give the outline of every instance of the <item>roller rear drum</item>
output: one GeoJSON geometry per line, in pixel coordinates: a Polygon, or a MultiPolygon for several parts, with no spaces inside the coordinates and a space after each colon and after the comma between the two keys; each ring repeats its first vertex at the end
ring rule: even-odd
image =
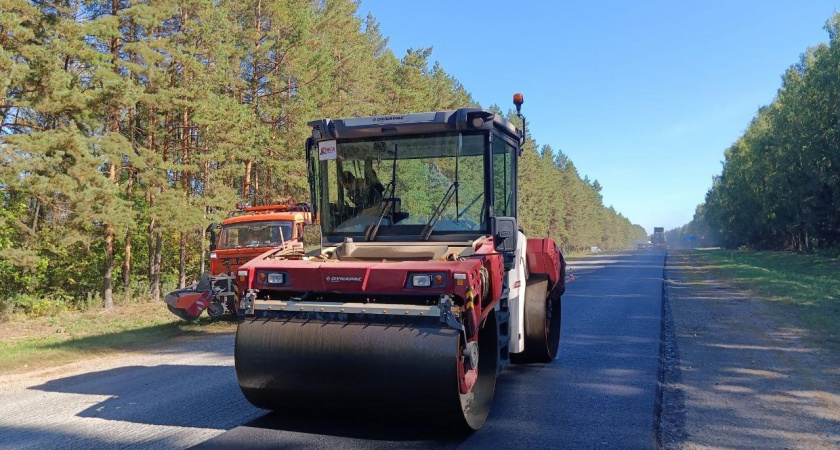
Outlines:
{"type": "Polygon", "coordinates": [[[561,329],[561,299],[560,292],[556,289],[548,290],[549,283],[547,275],[540,274],[531,276],[527,282],[524,297],[524,329],[525,351],[519,354],[511,355],[511,361],[518,363],[545,363],[550,362],[556,358],[558,352],[561,329]]]}

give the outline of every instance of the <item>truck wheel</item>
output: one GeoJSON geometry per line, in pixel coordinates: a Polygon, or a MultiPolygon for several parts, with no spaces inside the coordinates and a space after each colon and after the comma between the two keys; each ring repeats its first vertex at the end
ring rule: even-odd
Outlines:
{"type": "Polygon", "coordinates": [[[207,308],[207,313],[209,317],[213,319],[217,319],[221,317],[225,310],[222,304],[218,302],[211,302],[207,308]]]}
{"type": "Polygon", "coordinates": [[[525,292],[524,319],[524,338],[525,350],[519,354],[511,355],[512,362],[521,363],[548,363],[557,357],[559,345],[561,318],[560,296],[549,295],[548,287],[549,283],[547,275],[543,274],[533,274],[527,282],[525,292]]]}

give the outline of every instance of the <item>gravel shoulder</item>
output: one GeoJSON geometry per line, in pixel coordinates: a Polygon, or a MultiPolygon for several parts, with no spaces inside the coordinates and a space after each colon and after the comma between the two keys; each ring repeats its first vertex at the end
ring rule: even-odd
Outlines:
{"type": "Polygon", "coordinates": [[[181,337],[165,343],[157,350],[137,351],[76,362],[67,365],[20,374],[7,375],[0,378],[0,449],[91,448],[187,448],[213,437],[245,421],[254,419],[265,412],[249,405],[239,391],[233,367],[233,333],[220,333],[181,337]]]}
{"type": "Polygon", "coordinates": [[[662,447],[695,449],[718,448],[800,448],[805,449],[840,448],[840,356],[806,338],[808,331],[793,313],[768,304],[767,299],[725,283],[712,267],[702,265],[687,252],[669,252],[666,270],[666,324],[663,343],[664,373],[659,441],[662,447]]]}

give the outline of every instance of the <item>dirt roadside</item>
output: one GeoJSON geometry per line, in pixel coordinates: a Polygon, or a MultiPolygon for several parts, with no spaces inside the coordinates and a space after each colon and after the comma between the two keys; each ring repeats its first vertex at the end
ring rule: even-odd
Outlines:
{"type": "Polygon", "coordinates": [[[804,338],[806,330],[791,316],[779,315],[779,309],[770,307],[765,300],[749,292],[736,289],[722,281],[711,268],[697,264],[686,252],[669,252],[666,270],[666,324],[663,339],[665,352],[661,418],[659,440],[663,448],[705,449],[710,448],[840,448],[840,356],[806,342],[804,338]]]}
{"type": "Polygon", "coordinates": [[[0,377],[0,449],[91,448],[189,448],[266,413],[248,404],[239,391],[233,366],[233,336],[230,332],[178,337],[153,350],[108,355],[51,368],[0,377]]]}

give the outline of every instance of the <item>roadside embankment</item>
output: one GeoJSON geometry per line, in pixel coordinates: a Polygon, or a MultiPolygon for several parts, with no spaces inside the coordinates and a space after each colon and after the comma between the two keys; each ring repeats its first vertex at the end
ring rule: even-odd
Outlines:
{"type": "Polygon", "coordinates": [[[16,373],[57,366],[84,359],[110,355],[121,352],[140,351],[159,348],[173,339],[203,334],[232,332],[236,326],[229,322],[211,322],[205,317],[193,323],[186,323],[169,312],[163,302],[147,302],[119,306],[109,311],[97,310],[82,312],[67,311],[51,317],[31,317],[19,316],[0,324],[0,374],[16,373]]]}
{"type": "Polygon", "coordinates": [[[663,390],[660,443],[667,448],[840,448],[840,356],[836,351],[836,335],[827,330],[838,321],[836,292],[827,289],[839,280],[829,269],[836,261],[786,255],[715,251],[669,252],[666,273],[666,301],[671,313],[676,357],[666,369],[663,390]]]}
{"type": "Polygon", "coordinates": [[[696,268],[713,274],[717,278],[739,289],[749,291],[775,308],[775,314],[785,317],[792,317],[802,325],[808,339],[819,345],[840,351],[840,258],[787,252],[772,252],[709,250],[686,253],[696,268]]]}

